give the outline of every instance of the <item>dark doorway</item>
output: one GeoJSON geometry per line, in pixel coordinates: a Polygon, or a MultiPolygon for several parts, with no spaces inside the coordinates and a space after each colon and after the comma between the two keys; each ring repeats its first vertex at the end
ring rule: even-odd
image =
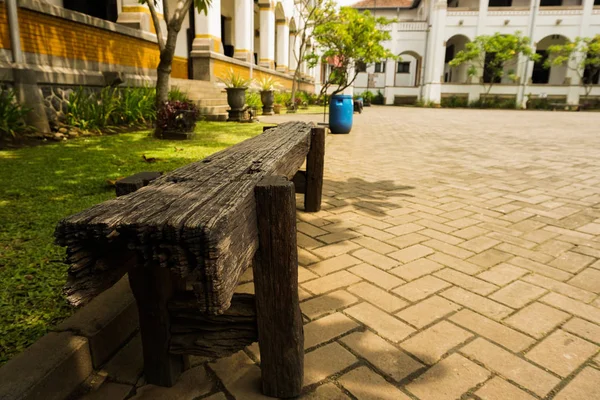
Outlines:
{"type": "Polygon", "coordinates": [[[537,50],[536,52],[540,57],[540,59],[534,63],[532,78],[532,84],[545,84],[549,83],[550,69],[543,66],[548,57],[547,51],[543,50],[537,50]]]}
{"type": "Polygon", "coordinates": [[[483,75],[483,79],[484,83],[501,83],[501,77],[495,75],[495,73],[501,66],[499,61],[495,61],[495,53],[486,53],[485,57],[485,61],[483,75]]]}
{"type": "Polygon", "coordinates": [[[562,4],[562,0],[540,0],[540,6],[544,7],[551,6],[561,6],[562,4]]]}
{"type": "Polygon", "coordinates": [[[118,17],[117,0],[98,0],[94,1],[82,0],[64,0],[64,8],[74,11],[80,12],[94,17],[113,22],[116,22],[118,17]]]}
{"type": "Polygon", "coordinates": [[[490,0],[488,6],[491,7],[511,7],[512,5],[512,0],[490,0]]]}

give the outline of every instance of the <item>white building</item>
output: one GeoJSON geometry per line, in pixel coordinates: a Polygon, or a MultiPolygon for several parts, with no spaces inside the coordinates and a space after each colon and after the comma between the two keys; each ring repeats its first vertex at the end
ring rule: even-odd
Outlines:
{"type": "MultiPolygon", "coordinates": [[[[457,52],[465,48],[465,44],[479,35],[491,35],[497,32],[511,34],[518,31],[532,39],[532,47],[543,57],[548,46],[573,40],[577,37],[592,37],[600,33],[600,0],[364,0],[352,6],[360,10],[369,10],[377,16],[392,18],[398,21],[390,25],[392,40],[385,44],[391,51],[401,57],[400,61],[389,60],[380,64],[368,66],[366,72],[359,74],[355,86],[356,94],[368,90],[375,92],[379,90],[384,94],[386,104],[412,103],[418,99],[440,103],[442,98],[453,96],[464,97],[471,101],[478,99],[483,90],[478,77],[467,77],[467,66],[450,67],[448,63],[457,52]]],[[[584,93],[578,73],[565,67],[542,68],[543,61],[536,63],[522,59],[515,61],[513,69],[521,79],[516,83],[506,79],[492,87],[491,95],[516,99],[518,104],[523,104],[528,95],[547,97],[571,104],[577,104],[584,93]]],[[[600,96],[600,86],[592,88],[591,96],[600,96]]]]}

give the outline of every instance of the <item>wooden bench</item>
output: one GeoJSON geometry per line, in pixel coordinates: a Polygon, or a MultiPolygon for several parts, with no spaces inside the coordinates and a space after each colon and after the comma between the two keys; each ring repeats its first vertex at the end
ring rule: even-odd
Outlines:
{"type": "Polygon", "coordinates": [[[67,247],[67,261],[70,265],[65,292],[72,304],[83,304],[115,283],[127,272],[138,307],[144,357],[144,370],[147,382],[170,387],[187,365],[187,354],[221,357],[238,351],[258,340],[260,346],[263,393],[275,397],[294,397],[300,395],[303,379],[303,328],[298,296],[298,278],[295,191],[305,193],[305,211],[314,212],[320,210],[324,161],[325,129],[294,121],[266,130],[262,134],[194,163],[153,179],[147,186],[131,183],[133,192],[102,203],[62,220],[56,230],[57,243],[67,247]],[[240,275],[252,265],[256,295],[234,294],[240,275]],[[306,160],[306,171],[298,170],[306,160]]]}

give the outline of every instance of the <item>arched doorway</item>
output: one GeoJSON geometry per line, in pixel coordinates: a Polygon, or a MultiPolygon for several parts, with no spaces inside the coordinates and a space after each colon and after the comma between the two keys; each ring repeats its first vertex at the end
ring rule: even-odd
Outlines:
{"type": "Polygon", "coordinates": [[[463,35],[454,35],[446,41],[446,50],[444,64],[444,82],[449,83],[467,83],[468,77],[468,66],[465,64],[455,67],[450,66],[449,64],[454,58],[458,52],[465,50],[466,46],[470,41],[469,38],[463,35]]]}
{"type": "Polygon", "coordinates": [[[569,39],[560,35],[550,35],[545,37],[536,44],[536,53],[540,56],[539,60],[534,63],[533,72],[531,78],[532,84],[540,84],[561,85],[565,83],[567,69],[567,65],[553,66],[547,69],[544,64],[548,57],[548,48],[553,45],[562,45],[568,43],[569,39]]]}
{"type": "Polygon", "coordinates": [[[405,51],[399,54],[400,58],[396,63],[394,86],[414,87],[419,86],[421,80],[422,66],[422,56],[413,51],[405,51]]]}

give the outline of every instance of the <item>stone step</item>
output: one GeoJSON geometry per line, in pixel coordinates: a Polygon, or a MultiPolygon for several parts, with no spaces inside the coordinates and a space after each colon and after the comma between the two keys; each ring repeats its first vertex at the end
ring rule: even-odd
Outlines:
{"type": "Polygon", "coordinates": [[[196,105],[200,107],[215,106],[222,106],[227,105],[227,100],[225,99],[219,98],[215,98],[213,99],[189,99],[196,103],[196,105]]]}
{"type": "Polygon", "coordinates": [[[200,115],[217,114],[226,114],[229,107],[228,105],[220,105],[216,106],[205,106],[199,107],[200,115]]]}
{"type": "Polygon", "coordinates": [[[202,115],[201,118],[202,118],[206,121],[217,122],[226,122],[228,118],[228,114],[226,113],[220,113],[218,114],[212,114],[202,115]]]}

